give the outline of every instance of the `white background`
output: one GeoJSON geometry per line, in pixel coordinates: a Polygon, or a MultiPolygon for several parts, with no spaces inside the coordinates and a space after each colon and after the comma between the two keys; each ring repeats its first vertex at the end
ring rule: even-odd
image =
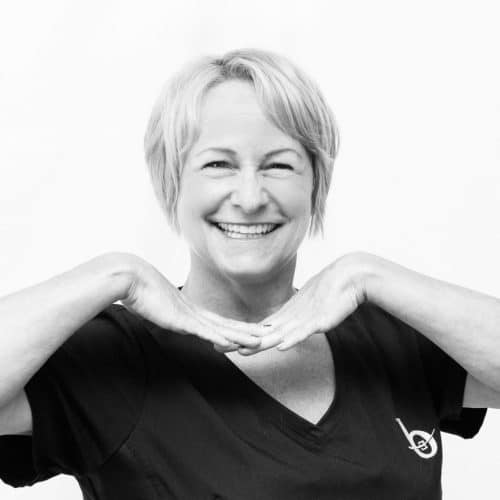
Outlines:
{"type": "MultiPolygon", "coordinates": [[[[287,54],[318,81],[337,115],[341,132],[341,146],[328,207],[326,238],[304,243],[297,271],[297,285],[340,255],[353,249],[370,251],[427,274],[500,297],[500,225],[500,176],[499,161],[500,117],[499,18],[494,1],[277,1],[273,0],[231,1],[15,1],[0,4],[0,296],[33,284],[103,252],[117,250],[133,252],[150,261],[174,283],[182,284],[188,265],[186,247],[172,236],[155,202],[143,162],[142,137],[151,106],[165,78],[188,58],[204,53],[219,53],[239,47],[259,47],[287,54]]],[[[445,436],[444,499],[498,498],[497,475],[500,468],[500,412],[490,411],[481,433],[471,442],[445,436]]],[[[65,476],[33,487],[15,490],[0,483],[1,500],[81,498],[75,481],[65,476]]]]}

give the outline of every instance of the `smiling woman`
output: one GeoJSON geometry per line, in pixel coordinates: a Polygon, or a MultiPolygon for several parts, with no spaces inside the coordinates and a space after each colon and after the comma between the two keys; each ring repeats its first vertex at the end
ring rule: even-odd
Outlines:
{"type": "Polygon", "coordinates": [[[306,236],[320,233],[339,138],[333,115],[317,86],[290,61],[270,52],[248,49],[195,61],[170,78],[155,106],[145,136],[146,160],[156,194],[171,226],[189,243],[191,266],[184,285],[176,287],[149,263],[132,254],[115,252],[101,255],[43,283],[2,298],[0,302],[0,336],[0,478],[14,486],[30,485],[64,472],[77,478],[85,499],[291,499],[295,500],[441,498],[441,431],[471,438],[480,429],[487,407],[500,407],[500,300],[424,276],[363,251],[347,254],[330,264],[297,291],[293,285],[298,248],[306,236]]]}
{"type": "MultiPolygon", "coordinates": [[[[279,278],[291,284],[297,249],[304,237],[311,218],[311,202],[313,187],[313,169],[307,153],[302,145],[274,125],[263,113],[252,85],[240,80],[231,80],[220,84],[208,92],[204,99],[200,115],[200,134],[187,156],[182,170],[176,210],[180,231],[188,241],[191,249],[191,270],[183,292],[188,294],[200,288],[200,282],[218,281],[240,283],[252,283],[263,291],[272,289],[268,284],[279,278]],[[286,168],[276,167],[275,161],[286,163],[286,168]]],[[[250,321],[262,318],[245,318],[250,321]]]]}
{"type": "MultiPolygon", "coordinates": [[[[333,165],[338,148],[338,131],[332,112],[314,81],[286,58],[266,51],[253,49],[233,51],[221,57],[203,57],[189,64],[169,79],[154,107],[145,138],[146,157],[156,194],[172,226],[178,230],[175,208],[180,189],[180,181],[188,153],[191,158],[209,152],[222,154],[234,161],[223,162],[228,168],[233,167],[237,152],[226,145],[239,134],[252,131],[255,140],[264,139],[259,148],[255,148],[253,152],[260,155],[257,159],[266,162],[262,169],[275,170],[272,157],[289,153],[299,159],[298,171],[309,158],[314,180],[311,195],[312,210],[311,235],[321,231],[327,194],[329,189],[333,165]],[[278,145],[276,152],[265,148],[265,144],[278,145]],[[240,130],[233,130],[234,125],[240,125],[240,130]],[[197,141],[196,152],[191,150],[197,141]],[[267,131],[274,136],[267,138],[267,131]]],[[[293,161],[288,167],[293,171],[293,161]]]]}

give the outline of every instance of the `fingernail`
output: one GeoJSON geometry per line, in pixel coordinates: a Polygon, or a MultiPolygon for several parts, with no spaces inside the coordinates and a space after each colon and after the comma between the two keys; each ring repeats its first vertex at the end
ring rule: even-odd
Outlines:
{"type": "Polygon", "coordinates": [[[242,355],[248,355],[251,351],[244,349],[238,349],[238,352],[242,355]]]}

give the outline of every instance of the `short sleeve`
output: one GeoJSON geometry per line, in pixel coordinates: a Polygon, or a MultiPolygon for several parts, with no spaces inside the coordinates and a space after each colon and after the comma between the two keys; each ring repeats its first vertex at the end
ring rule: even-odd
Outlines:
{"type": "Polygon", "coordinates": [[[441,421],[440,430],[466,438],[471,438],[477,434],[485,418],[486,409],[478,408],[463,408],[463,400],[467,374],[466,370],[442,350],[423,335],[417,333],[416,337],[428,383],[431,388],[435,407],[441,421]]]}
{"type": "Polygon", "coordinates": [[[430,395],[441,431],[458,435],[464,438],[470,438],[476,435],[482,425],[487,409],[463,408],[463,399],[467,374],[466,370],[440,348],[421,333],[403,321],[376,305],[366,303],[361,307],[365,310],[363,314],[373,330],[377,341],[383,345],[383,351],[392,355],[386,355],[386,359],[393,359],[396,355],[406,359],[400,359],[398,366],[421,366],[425,385],[430,395]]]}
{"type": "Polygon", "coordinates": [[[9,485],[17,486],[31,485],[60,473],[75,475],[83,475],[100,466],[113,454],[130,435],[140,415],[145,394],[147,373],[144,352],[141,342],[141,334],[147,332],[141,319],[122,306],[114,304],[104,310],[74,333],[46,362],[24,387],[31,408],[33,424],[31,436],[15,435],[0,436],[0,478],[9,485]]]}

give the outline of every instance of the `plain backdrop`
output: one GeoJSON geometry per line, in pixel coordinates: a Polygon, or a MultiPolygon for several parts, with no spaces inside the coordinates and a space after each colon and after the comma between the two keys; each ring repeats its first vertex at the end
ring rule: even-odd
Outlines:
{"type": "MultiPolygon", "coordinates": [[[[143,160],[142,138],[151,107],[165,78],[187,59],[203,54],[218,54],[234,48],[257,47],[287,54],[315,78],[332,106],[340,126],[341,145],[328,204],[325,238],[305,242],[299,257],[296,279],[297,286],[337,257],[351,250],[366,250],[430,275],[500,297],[500,231],[498,221],[500,206],[500,114],[499,21],[495,1],[278,1],[273,0],[231,1],[15,1],[0,4],[0,295],[37,283],[103,252],[117,250],[132,252],[150,261],[175,284],[182,284],[189,265],[185,244],[171,234],[154,198],[143,160]]],[[[496,499],[500,434],[500,411],[490,411],[479,435],[473,441],[444,436],[444,499],[496,499]]],[[[82,498],[74,479],[62,476],[32,487],[15,490],[0,483],[1,500],[82,498]]]]}

